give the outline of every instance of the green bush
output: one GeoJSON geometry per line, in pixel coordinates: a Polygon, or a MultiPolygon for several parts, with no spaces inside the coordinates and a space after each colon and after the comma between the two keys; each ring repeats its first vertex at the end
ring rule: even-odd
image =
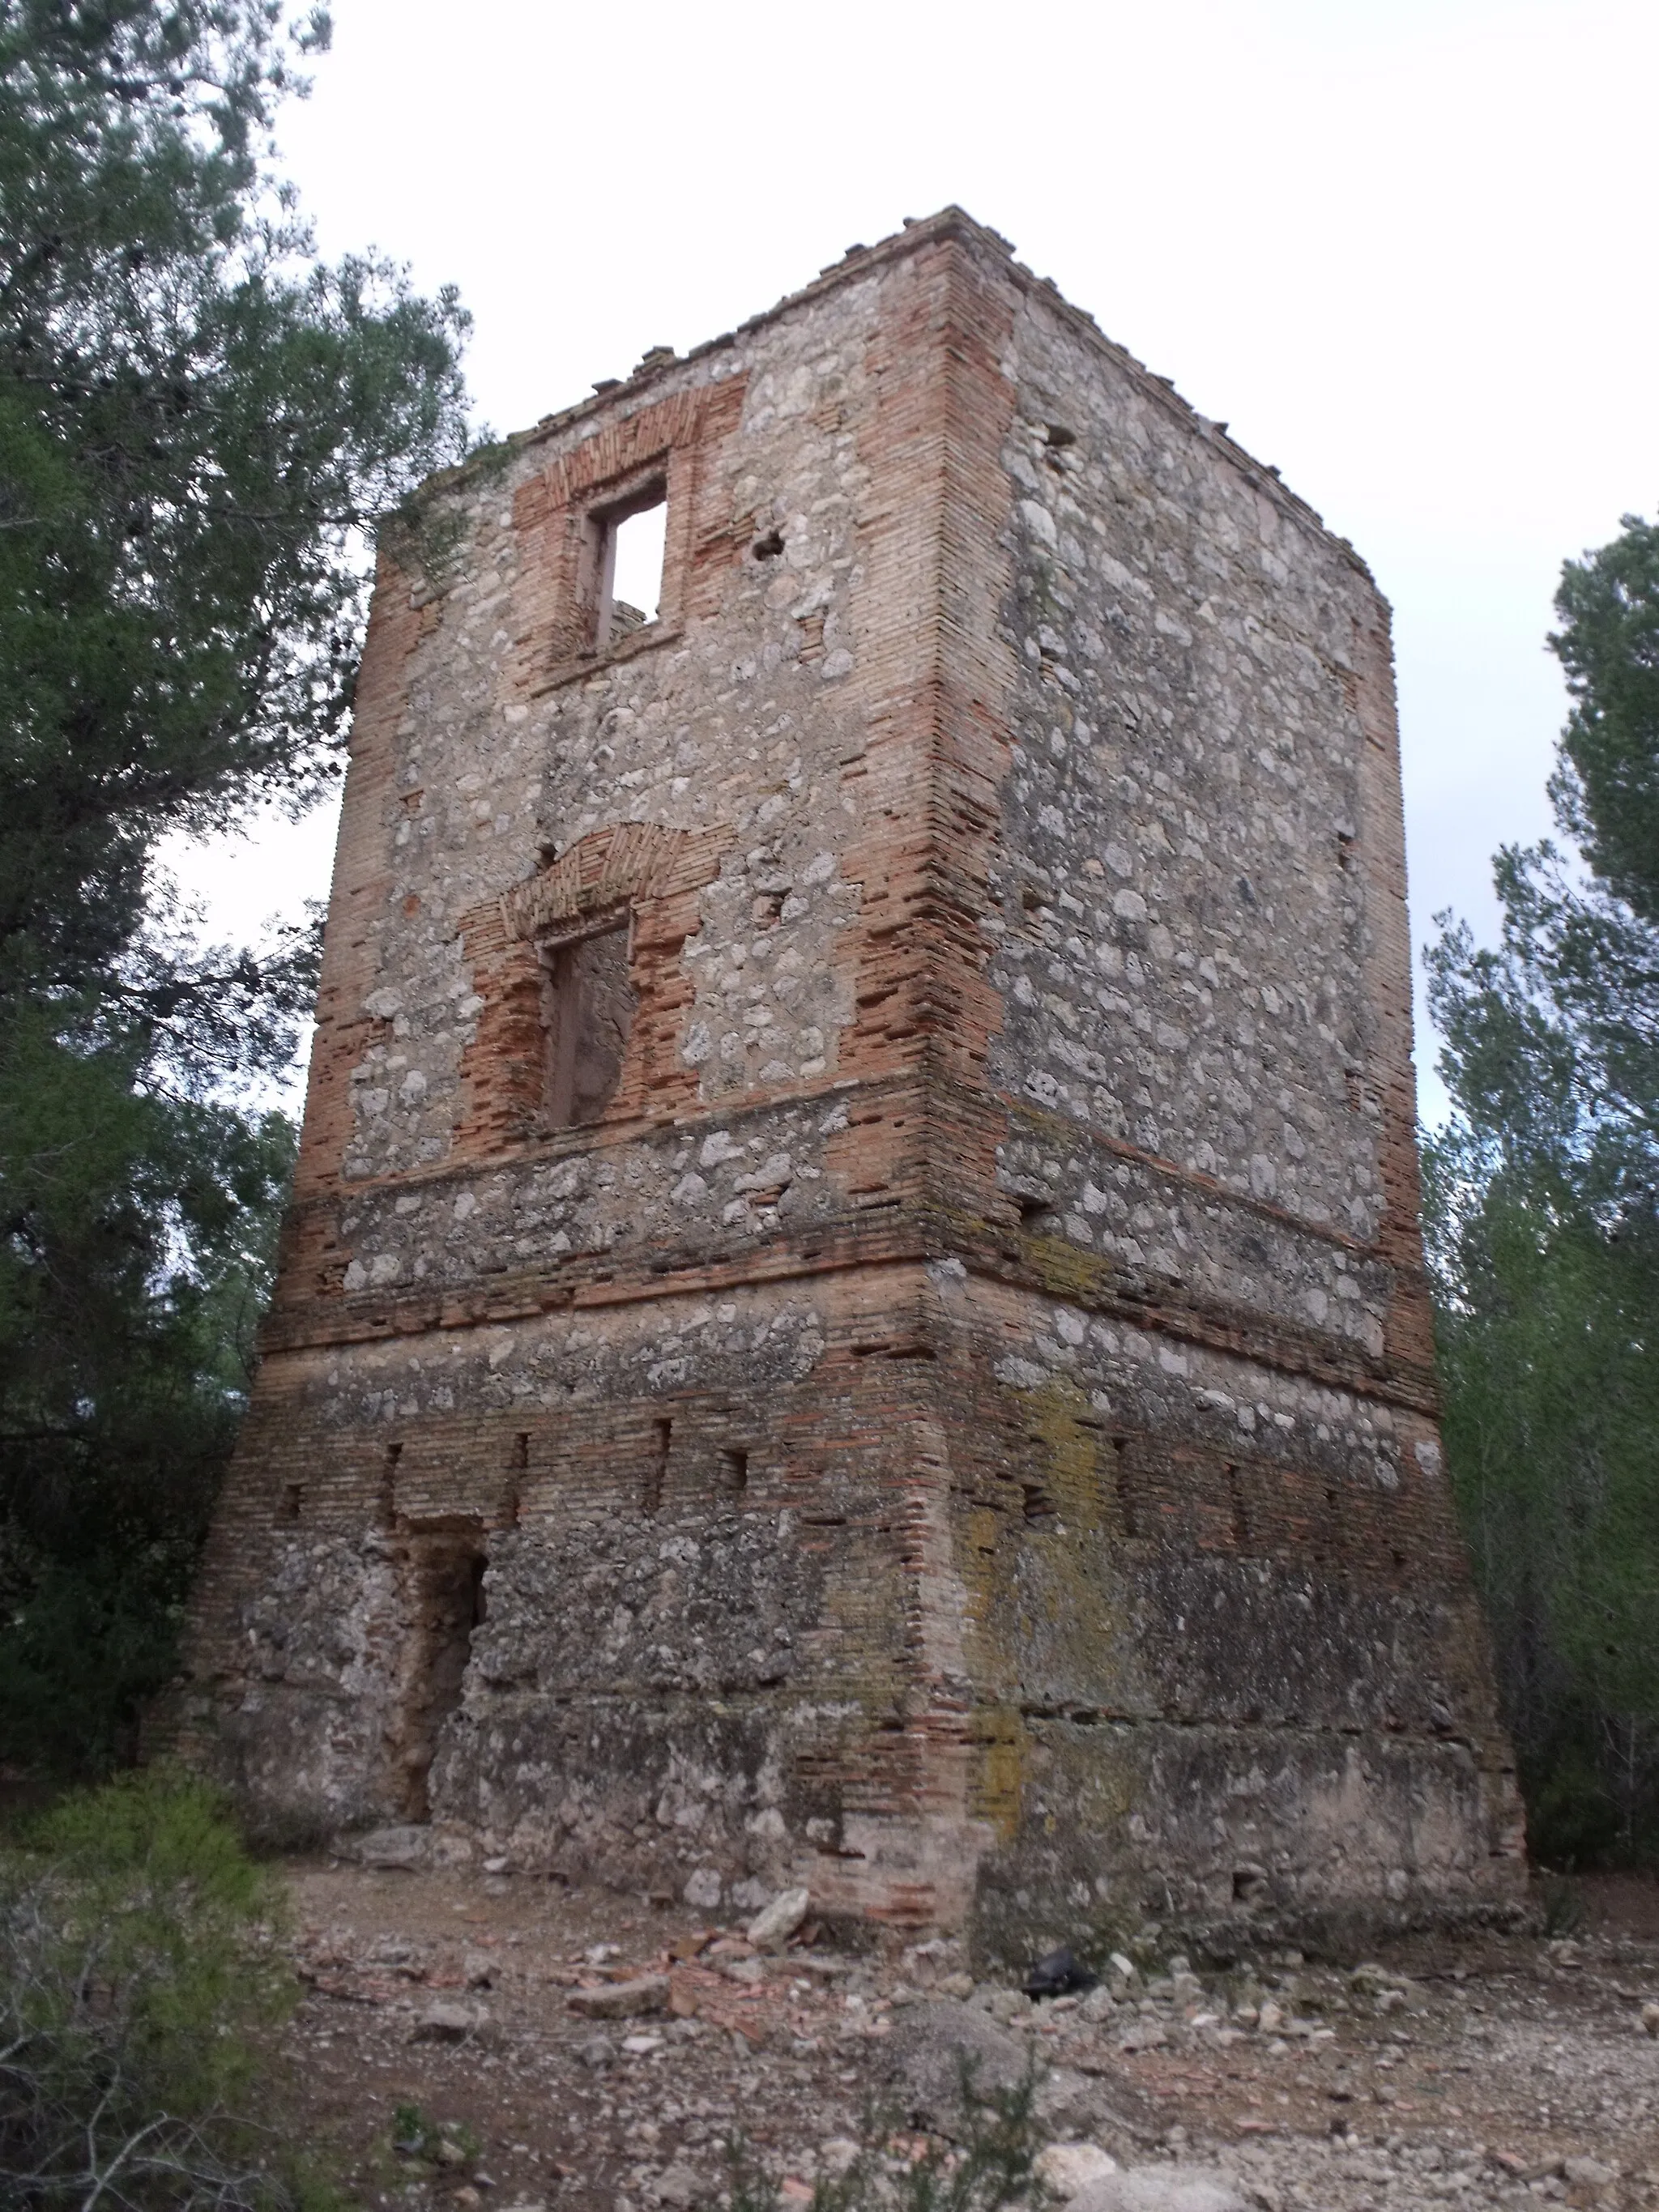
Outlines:
{"type": "Polygon", "coordinates": [[[1553,1745],[1540,1759],[1522,1761],[1521,1778],[1528,1810],[1529,1854],[1540,1867],[1570,1870],[1595,1867],[1632,1855],[1620,1850],[1624,1830],[1620,1810],[1607,1790],[1595,1762],[1580,1745],[1553,1745]]]}
{"type": "Polygon", "coordinates": [[[283,2168],[283,2152],[273,2131],[251,2119],[260,2083],[257,2036],[284,2015],[294,1988],[276,1943],[282,1899],[271,1877],[250,1861],[212,1792],[198,1782],[149,1771],[65,1799],[0,1857],[0,2200],[25,2212],[98,2204],[134,2212],[182,2212],[211,2204],[219,2212],[288,2212],[312,2193],[283,2168]]]}

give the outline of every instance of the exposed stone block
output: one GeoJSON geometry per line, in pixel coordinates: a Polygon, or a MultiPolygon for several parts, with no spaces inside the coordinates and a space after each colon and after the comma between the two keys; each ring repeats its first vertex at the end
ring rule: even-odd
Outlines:
{"type": "Polygon", "coordinates": [[[667,2009],[671,1987],[667,1976],[651,1975],[596,1988],[573,1991],[567,2001],[568,2009],[582,2017],[611,2020],[642,2016],[667,2009]]]}

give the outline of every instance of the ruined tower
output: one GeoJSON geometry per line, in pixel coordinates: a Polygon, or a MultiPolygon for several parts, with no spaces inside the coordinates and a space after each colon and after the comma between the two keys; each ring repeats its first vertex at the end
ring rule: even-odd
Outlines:
{"type": "Polygon", "coordinates": [[[1304,1927],[1332,1915],[1481,1911],[1516,1895],[1517,1804],[1441,1458],[1419,1225],[1401,817],[1387,611],[1360,562],[1285,487],[957,210],[846,258],[781,307],[679,360],[665,350],[434,489],[429,544],[383,556],[358,696],[297,1182],[255,1396],[212,1535],[173,1730],[279,1832],[429,1821],[434,1838],[642,1888],[805,1881],[823,1910],[972,1925],[991,1951],[1162,1921],[1304,1927]],[[629,525],[664,510],[659,604],[625,605],[613,568],[629,525]]]}

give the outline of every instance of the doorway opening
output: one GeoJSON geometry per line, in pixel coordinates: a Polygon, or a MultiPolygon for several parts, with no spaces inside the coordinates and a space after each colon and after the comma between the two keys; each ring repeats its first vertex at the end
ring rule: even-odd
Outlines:
{"type": "Polygon", "coordinates": [[[402,1771],[404,1818],[419,1822],[431,1818],[429,1776],[445,1724],[459,1706],[475,1633],[487,1618],[486,1545],[482,1522],[470,1521],[411,1532],[405,1556],[408,1627],[396,1744],[402,1771]]]}

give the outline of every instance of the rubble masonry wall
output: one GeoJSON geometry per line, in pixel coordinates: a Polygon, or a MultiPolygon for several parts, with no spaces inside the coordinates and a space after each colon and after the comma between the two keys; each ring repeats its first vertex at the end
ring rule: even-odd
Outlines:
{"type": "Polygon", "coordinates": [[[952,211],[843,264],[769,316],[546,423],[440,493],[459,532],[449,562],[384,563],[360,690],[298,1180],[256,1396],[211,1543],[174,1731],[279,1831],[429,1819],[434,1837],[635,1887],[806,1881],[825,1910],[974,1923],[988,1949],[1111,1933],[1149,1911],[1196,1925],[1498,1909],[1516,1894],[1520,1844],[1512,1778],[1440,1458],[1416,1209],[1404,872],[1386,610],[1355,557],[1262,470],[952,211]],[[637,1010],[616,1097],[594,1126],[543,1130],[539,933],[625,913],[637,1010]],[[580,629],[584,519],[650,478],[668,486],[668,550],[659,619],[597,653],[580,629]]]}

